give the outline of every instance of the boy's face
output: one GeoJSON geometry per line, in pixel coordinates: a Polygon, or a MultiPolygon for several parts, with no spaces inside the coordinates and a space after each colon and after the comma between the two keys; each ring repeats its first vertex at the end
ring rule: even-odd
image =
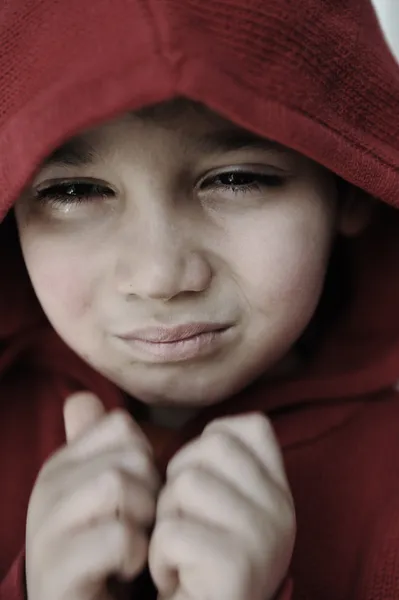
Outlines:
{"type": "Polygon", "coordinates": [[[50,157],[15,208],[25,260],[36,294],[55,330],[76,353],[128,393],[148,403],[203,405],[213,403],[234,394],[283,359],[306,327],[318,302],[338,220],[334,177],[309,160],[276,144],[259,140],[213,114],[188,103],[176,102],[123,117],[86,133],[50,157]]]}

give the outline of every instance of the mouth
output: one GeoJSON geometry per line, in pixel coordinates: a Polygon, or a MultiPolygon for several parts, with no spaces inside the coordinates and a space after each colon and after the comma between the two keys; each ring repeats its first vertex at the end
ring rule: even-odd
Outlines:
{"type": "Polygon", "coordinates": [[[209,355],[221,348],[231,333],[233,327],[229,324],[211,323],[190,323],[168,328],[162,327],[151,327],[138,330],[118,337],[138,359],[153,362],[181,362],[209,355]]]}

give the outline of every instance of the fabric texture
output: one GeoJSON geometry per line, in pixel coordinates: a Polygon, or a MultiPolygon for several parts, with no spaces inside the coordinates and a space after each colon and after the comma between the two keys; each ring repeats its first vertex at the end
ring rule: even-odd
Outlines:
{"type": "Polygon", "coordinates": [[[219,415],[254,410],[266,411],[272,419],[282,445],[297,509],[298,537],[292,565],[294,592],[289,582],[283,596],[311,600],[392,600],[399,597],[399,433],[399,402],[395,384],[399,377],[399,217],[391,207],[399,207],[399,72],[381,33],[369,0],[96,0],[68,0],[3,0],[0,4],[0,221],[0,276],[3,283],[0,298],[0,477],[2,488],[0,507],[0,600],[20,600],[24,595],[23,569],[18,559],[24,544],[26,509],[34,480],[44,460],[63,443],[62,404],[67,394],[76,389],[92,389],[111,408],[123,404],[122,393],[80,361],[54,333],[38,305],[24,267],[10,209],[44,157],[71,135],[122,112],[180,96],[199,101],[243,127],[303,153],[359,188],[359,194],[370,195],[382,201],[367,232],[345,245],[353,292],[339,322],[335,324],[302,377],[279,384],[257,383],[222,405],[206,410],[179,433],[148,429],[161,470],[181,444],[198,434],[209,420],[219,415]]]}

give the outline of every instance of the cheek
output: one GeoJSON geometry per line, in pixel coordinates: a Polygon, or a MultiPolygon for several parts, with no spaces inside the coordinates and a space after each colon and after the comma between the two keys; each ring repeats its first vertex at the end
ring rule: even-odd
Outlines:
{"type": "Polygon", "coordinates": [[[314,309],[322,287],[333,236],[332,227],[323,214],[294,214],[281,215],[277,219],[270,218],[250,223],[246,229],[242,224],[235,236],[235,265],[241,289],[251,309],[266,313],[272,310],[275,318],[279,312],[286,314],[287,307],[293,316],[314,309]]]}
{"type": "Polygon", "coordinates": [[[66,244],[42,241],[38,243],[30,243],[28,238],[22,245],[26,266],[38,299],[49,319],[56,328],[62,327],[67,318],[70,327],[77,320],[81,321],[88,313],[92,304],[93,296],[94,267],[77,248],[71,249],[70,245],[66,244]]]}

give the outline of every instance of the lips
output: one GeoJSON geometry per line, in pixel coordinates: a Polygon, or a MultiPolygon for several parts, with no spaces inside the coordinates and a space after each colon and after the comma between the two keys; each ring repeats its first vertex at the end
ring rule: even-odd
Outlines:
{"type": "Polygon", "coordinates": [[[190,339],[205,333],[225,331],[229,326],[228,324],[212,323],[190,323],[168,328],[162,327],[150,327],[137,330],[120,336],[123,339],[131,341],[135,340],[155,344],[167,344],[179,342],[190,339]]]}
{"type": "Polygon", "coordinates": [[[135,361],[156,364],[168,364],[203,359],[215,356],[229,345],[235,337],[236,329],[232,324],[208,322],[206,323],[187,323],[172,327],[151,327],[139,329],[126,334],[117,336],[123,347],[135,361]]]}

